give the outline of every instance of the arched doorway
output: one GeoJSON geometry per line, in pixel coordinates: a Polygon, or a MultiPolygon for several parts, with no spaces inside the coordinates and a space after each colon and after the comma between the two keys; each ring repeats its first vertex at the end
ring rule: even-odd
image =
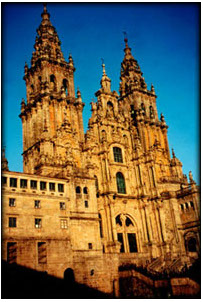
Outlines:
{"type": "Polygon", "coordinates": [[[130,217],[128,215],[120,214],[116,216],[116,222],[117,236],[118,240],[121,244],[120,252],[123,253],[136,253],[138,252],[137,235],[137,229],[135,225],[132,221],[130,217]]]}
{"type": "Polygon", "coordinates": [[[187,247],[189,252],[196,252],[197,250],[197,243],[195,238],[190,238],[189,240],[188,238],[187,247]]]}
{"type": "Polygon", "coordinates": [[[64,280],[68,285],[69,283],[69,285],[74,283],[75,282],[75,278],[73,269],[71,268],[67,268],[64,272],[64,280]]]}

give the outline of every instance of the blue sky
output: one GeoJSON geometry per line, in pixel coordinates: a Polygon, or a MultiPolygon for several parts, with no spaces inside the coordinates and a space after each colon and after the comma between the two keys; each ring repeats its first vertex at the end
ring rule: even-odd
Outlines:
{"type": "MultiPolygon", "coordinates": [[[[124,55],[123,31],[127,32],[129,44],[135,57],[138,61],[149,89],[153,82],[157,98],[158,115],[162,112],[169,127],[168,132],[169,146],[175,150],[175,154],[183,162],[183,172],[188,175],[188,171],[192,170],[194,178],[198,183],[199,172],[200,124],[200,78],[200,5],[193,3],[146,3],[60,3],[49,3],[47,8],[51,16],[51,22],[55,27],[62,43],[62,50],[66,61],[71,52],[76,67],[75,78],[75,87],[80,89],[85,107],[83,113],[85,131],[91,114],[90,103],[95,98],[94,94],[100,87],[100,80],[102,75],[101,58],[105,61],[107,74],[112,79],[112,90],[119,90],[120,65],[124,55]]],[[[39,3],[7,3],[2,5],[2,127],[2,144],[6,146],[6,155],[9,162],[9,169],[13,171],[22,171],[22,132],[21,121],[19,117],[21,99],[26,97],[26,88],[23,78],[25,60],[30,67],[30,62],[36,35],[36,30],[40,23],[43,6],[39,3]]]]}

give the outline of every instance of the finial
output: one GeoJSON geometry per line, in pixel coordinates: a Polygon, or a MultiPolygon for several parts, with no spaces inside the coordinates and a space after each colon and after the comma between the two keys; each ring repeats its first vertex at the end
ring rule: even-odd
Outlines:
{"type": "Polygon", "coordinates": [[[77,87],[77,96],[78,98],[81,97],[81,93],[79,89],[79,87],[77,87]]]}
{"type": "Polygon", "coordinates": [[[49,19],[50,15],[47,10],[47,4],[45,3],[43,3],[43,7],[44,5],[43,9],[43,13],[41,15],[44,21],[46,20],[47,22],[49,19]]]}
{"type": "Polygon", "coordinates": [[[172,149],[172,155],[174,159],[175,157],[175,153],[173,147],[172,149]]]}
{"type": "Polygon", "coordinates": [[[161,112],[161,119],[160,117],[161,122],[165,122],[165,120],[163,114],[161,112]]]}
{"type": "Polygon", "coordinates": [[[103,71],[103,75],[106,75],[105,67],[104,60],[105,59],[101,58],[103,71]]]}
{"type": "Polygon", "coordinates": [[[44,3],[43,2],[44,10],[43,9],[44,13],[47,13],[47,5],[48,4],[44,3]]]}
{"type": "Polygon", "coordinates": [[[194,184],[195,183],[193,179],[193,176],[191,171],[189,171],[189,179],[191,184],[194,184]]]}
{"type": "Polygon", "coordinates": [[[126,45],[126,49],[128,46],[128,41],[127,34],[124,30],[123,35],[124,33],[124,41],[126,45]]]}
{"type": "Polygon", "coordinates": [[[69,66],[72,66],[73,68],[73,59],[71,53],[69,55],[69,66]]]}
{"type": "Polygon", "coordinates": [[[151,92],[155,93],[153,92],[155,92],[154,86],[155,85],[151,84],[151,92]]]}

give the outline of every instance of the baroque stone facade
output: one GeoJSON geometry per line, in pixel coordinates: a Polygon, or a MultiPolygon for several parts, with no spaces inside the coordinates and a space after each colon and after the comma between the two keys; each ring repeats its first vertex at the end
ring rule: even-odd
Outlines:
{"type": "Polygon", "coordinates": [[[23,173],[10,172],[4,154],[2,163],[3,175],[3,233],[2,258],[10,263],[15,262],[20,265],[46,272],[62,279],[67,269],[73,270],[76,281],[109,293],[119,294],[119,265],[132,264],[146,267],[149,271],[180,270],[185,264],[189,266],[197,259],[200,247],[199,228],[199,192],[190,172],[188,181],[182,170],[182,165],[173,152],[171,157],[168,144],[167,127],[163,114],[159,120],[156,104],[156,96],[153,84],[149,91],[138,63],[134,58],[125,37],[124,59],[121,64],[120,85],[119,94],[115,91],[111,91],[111,81],[107,76],[104,63],[100,89],[95,93],[97,101],[91,103],[92,113],[86,134],[84,134],[82,113],[84,105],[80,91],[75,96],[74,79],[74,65],[72,57],[66,62],[60,47],[61,42],[51,22],[45,5],[41,23],[38,29],[30,68],[26,63],[24,78],[27,90],[27,102],[22,99],[20,116],[23,128],[23,173]]]}

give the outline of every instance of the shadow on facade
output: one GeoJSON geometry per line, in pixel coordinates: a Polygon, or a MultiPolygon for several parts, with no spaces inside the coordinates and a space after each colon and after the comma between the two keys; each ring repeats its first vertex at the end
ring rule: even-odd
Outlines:
{"type": "Polygon", "coordinates": [[[64,279],[60,279],[49,275],[45,272],[41,272],[31,269],[15,264],[9,264],[2,260],[2,266],[1,273],[2,279],[1,286],[1,299],[17,299],[34,298],[32,299],[41,298],[51,299],[66,298],[76,298],[80,299],[87,298],[111,298],[111,296],[82,284],[75,282],[73,269],[68,268],[64,273],[64,279]]]}

